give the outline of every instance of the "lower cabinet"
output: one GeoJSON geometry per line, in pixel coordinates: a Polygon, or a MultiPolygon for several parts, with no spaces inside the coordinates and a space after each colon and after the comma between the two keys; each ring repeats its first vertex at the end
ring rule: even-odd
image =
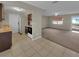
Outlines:
{"type": "Polygon", "coordinates": [[[1,52],[8,49],[12,46],[12,32],[3,32],[5,33],[0,33],[0,52],[1,52]]]}

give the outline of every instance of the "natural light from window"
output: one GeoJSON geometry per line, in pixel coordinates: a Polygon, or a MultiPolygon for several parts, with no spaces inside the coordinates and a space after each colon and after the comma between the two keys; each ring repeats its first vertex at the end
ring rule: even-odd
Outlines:
{"type": "Polygon", "coordinates": [[[74,33],[79,33],[79,31],[71,31],[74,33]]]}
{"type": "Polygon", "coordinates": [[[59,25],[63,24],[63,20],[60,21],[54,20],[53,19],[52,24],[59,24],[59,25]]]}
{"type": "Polygon", "coordinates": [[[79,16],[75,16],[73,17],[72,18],[72,24],[79,25],[79,16]]]}

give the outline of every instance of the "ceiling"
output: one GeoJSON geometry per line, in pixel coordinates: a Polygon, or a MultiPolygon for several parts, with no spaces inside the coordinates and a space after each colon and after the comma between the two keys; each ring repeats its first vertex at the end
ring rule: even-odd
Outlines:
{"type": "Polygon", "coordinates": [[[18,1],[20,2],[16,1],[1,1],[1,4],[2,2],[5,10],[5,13],[10,13],[8,12],[12,13],[16,13],[23,14],[28,13],[28,11],[32,10],[31,9],[29,9],[33,7],[28,5],[28,4],[18,1]],[[26,11],[27,10],[27,13],[26,11]]]}
{"type": "Polygon", "coordinates": [[[43,13],[43,14],[47,16],[50,16],[55,14],[56,13],[60,14],[61,15],[66,14],[79,13],[79,1],[59,1],[55,3],[54,2],[56,1],[24,1],[22,2],[27,3],[42,9],[46,11],[43,13]]]}
{"type": "Polygon", "coordinates": [[[6,8],[9,10],[10,10],[12,6],[15,7],[26,9],[27,6],[27,10],[29,8],[33,8],[28,5],[31,5],[39,8],[41,8],[39,9],[44,11],[43,14],[43,15],[47,16],[51,16],[57,14],[62,15],[66,14],[79,13],[79,1],[26,1],[16,2],[12,2],[8,1],[6,3],[6,1],[2,3],[4,3],[6,8]]]}
{"type": "Polygon", "coordinates": [[[50,8],[51,4],[52,4],[51,1],[24,1],[22,2],[27,3],[40,8],[44,10],[48,8],[50,8]]]}

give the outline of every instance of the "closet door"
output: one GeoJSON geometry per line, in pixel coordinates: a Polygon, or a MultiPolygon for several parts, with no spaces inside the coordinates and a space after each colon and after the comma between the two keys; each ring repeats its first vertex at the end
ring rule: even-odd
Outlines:
{"type": "Polygon", "coordinates": [[[2,21],[2,3],[0,3],[0,21],[2,21]]]}
{"type": "Polygon", "coordinates": [[[18,24],[19,20],[18,16],[20,15],[17,14],[9,14],[9,24],[11,28],[13,33],[17,33],[18,31],[18,24]]]}

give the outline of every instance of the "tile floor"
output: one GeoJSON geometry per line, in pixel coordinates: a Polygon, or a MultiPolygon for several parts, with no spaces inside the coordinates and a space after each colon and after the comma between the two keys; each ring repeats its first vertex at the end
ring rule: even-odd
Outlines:
{"type": "Polygon", "coordinates": [[[34,41],[27,37],[25,34],[21,35],[20,35],[16,33],[17,34],[13,34],[12,42],[13,42],[12,48],[0,53],[0,56],[3,57],[78,57],[79,55],[79,53],[78,53],[67,48],[61,46],[55,43],[50,41],[43,38],[37,39],[39,40],[34,40],[34,41]]]}

